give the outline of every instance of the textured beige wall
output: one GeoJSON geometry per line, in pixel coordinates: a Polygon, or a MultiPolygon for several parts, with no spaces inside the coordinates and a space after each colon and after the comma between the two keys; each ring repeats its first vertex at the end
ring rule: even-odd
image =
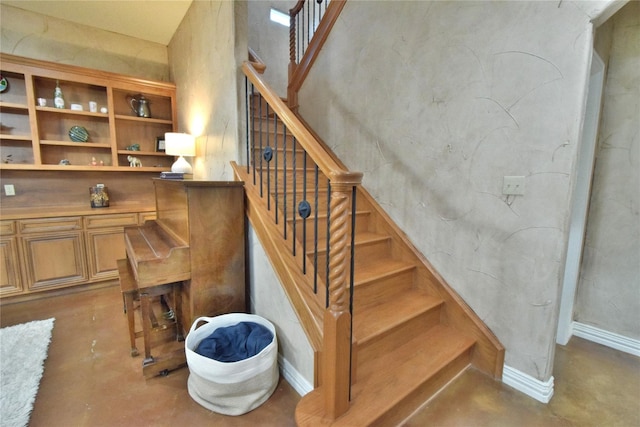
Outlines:
{"type": "Polygon", "coordinates": [[[560,289],[566,245],[572,183],[584,104],[592,41],[590,16],[573,2],[498,2],[428,1],[348,2],[300,93],[301,114],[352,170],[364,171],[364,185],[433,264],[488,325],[506,347],[506,364],[545,382],[552,374],[560,289]],[[507,199],[502,193],[503,175],[525,175],[525,195],[507,199]]]}
{"type": "MultiPolygon", "coordinates": [[[[244,149],[244,101],[240,94],[244,93],[244,76],[239,67],[247,59],[248,15],[249,2],[209,1],[200,0],[193,3],[169,45],[169,54],[172,80],[176,83],[178,95],[179,130],[197,135],[197,158],[192,160],[196,177],[201,179],[222,180],[233,180],[233,174],[229,162],[238,160],[244,149]]],[[[268,259],[251,228],[249,228],[249,269],[250,289],[249,296],[253,312],[271,321],[276,327],[281,354],[309,383],[313,382],[313,353],[309,343],[268,259]]],[[[265,24],[250,22],[252,26],[265,24]]]]}
{"type": "Polygon", "coordinates": [[[611,19],[612,27],[611,44],[594,176],[592,193],[582,265],[575,310],[575,320],[631,338],[640,339],[640,324],[638,314],[640,310],[640,2],[630,2],[611,19]]]}
{"type": "Polygon", "coordinates": [[[250,47],[266,62],[267,68],[263,76],[265,80],[280,97],[287,97],[287,87],[289,56],[289,28],[270,21],[269,16],[271,7],[286,13],[298,3],[294,0],[253,0],[248,2],[249,22],[250,22],[248,39],[250,47]]]}
{"type": "MultiPolygon", "coordinates": [[[[178,106],[178,130],[196,135],[197,159],[190,159],[194,169],[194,174],[198,179],[231,180],[233,175],[229,162],[238,158],[240,118],[237,91],[241,59],[236,57],[234,3],[223,1],[195,1],[191,6],[169,45],[170,76],[177,86],[178,106]]],[[[246,41],[244,56],[246,59],[246,41]]]]}
{"type": "Polygon", "coordinates": [[[69,21],[53,18],[5,5],[0,4],[0,52],[42,60],[91,68],[144,78],[167,81],[169,76],[167,50],[166,46],[73,23],[69,21]]]}

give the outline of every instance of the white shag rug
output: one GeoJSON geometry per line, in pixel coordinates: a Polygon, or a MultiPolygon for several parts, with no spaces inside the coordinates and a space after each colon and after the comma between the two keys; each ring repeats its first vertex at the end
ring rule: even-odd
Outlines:
{"type": "Polygon", "coordinates": [[[0,427],[27,427],[44,368],[44,362],[47,357],[48,348],[51,340],[54,318],[45,320],[34,321],[0,329],[0,427]]]}

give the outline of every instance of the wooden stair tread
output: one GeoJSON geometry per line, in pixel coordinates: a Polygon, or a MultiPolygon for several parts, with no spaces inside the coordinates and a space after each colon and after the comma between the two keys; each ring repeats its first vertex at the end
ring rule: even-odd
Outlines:
{"type": "MultiPolygon", "coordinates": [[[[356,210],[356,217],[370,214],[370,211],[366,210],[356,210]]],[[[318,220],[322,220],[325,221],[328,217],[327,213],[325,212],[320,212],[317,216],[318,220]]],[[[308,219],[309,220],[313,220],[316,216],[313,211],[308,219]]],[[[294,220],[293,218],[287,218],[287,223],[292,223],[294,220]]],[[[301,221],[301,217],[297,217],[295,220],[297,222],[301,221]]],[[[351,218],[351,213],[349,213],[349,218],[351,218]]]]}
{"type": "Polygon", "coordinates": [[[354,398],[368,388],[379,385],[379,389],[384,389],[383,385],[390,386],[395,383],[400,383],[401,387],[408,387],[420,378],[413,379],[413,377],[424,377],[439,371],[451,360],[472,347],[475,341],[471,338],[452,328],[442,325],[438,325],[428,330],[419,333],[399,347],[359,367],[359,374],[358,381],[354,386],[354,398]]]}
{"type": "Polygon", "coordinates": [[[369,419],[375,419],[398,405],[402,399],[442,370],[452,361],[471,349],[475,341],[445,326],[437,326],[426,332],[417,336],[400,347],[373,361],[366,366],[359,367],[360,379],[352,388],[352,409],[344,417],[346,422],[351,418],[356,420],[362,417],[362,408],[366,411],[365,416],[369,419]]]}
{"type": "MultiPolygon", "coordinates": [[[[375,232],[364,231],[356,233],[355,238],[355,242],[356,246],[360,245],[364,245],[387,241],[389,240],[389,236],[387,235],[375,233],[375,232]]],[[[323,255],[326,251],[326,239],[320,238],[318,240],[318,253],[323,255]]],[[[311,251],[306,254],[309,255],[313,255],[313,251],[311,251]]],[[[350,243],[348,246],[351,247],[350,243]]]]}
{"type": "Polygon", "coordinates": [[[354,333],[359,343],[381,334],[394,328],[410,319],[439,307],[443,302],[439,299],[428,295],[422,291],[412,290],[411,291],[399,294],[397,297],[390,300],[380,301],[376,301],[356,307],[353,318],[354,333]]]}
{"type": "MultiPolygon", "coordinates": [[[[322,387],[317,388],[303,398],[298,406],[296,420],[302,425],[362,426],[374,424],[422,387],[461,357],[467,357],[459,363],[465,367],[469,365],[468,354],[475,343],[474,340],[448,327],[439,325],[414,337],[392,351],[358,368],[358,381],[352,386],[352,398],[350,408],[343,416],[331,422],[322,419],[322,387]]],[[[457,371],[449,374],[452,378],[457,371]]]]}
{"type": "Polygon", "coordinates": [[[355,281],[354,286],[358,287],[374,280],[395,275],[415,268],[415,264],[393,259],[375,260],[368,259],[363,262],[357,262],[355,266],[355,281]]]}

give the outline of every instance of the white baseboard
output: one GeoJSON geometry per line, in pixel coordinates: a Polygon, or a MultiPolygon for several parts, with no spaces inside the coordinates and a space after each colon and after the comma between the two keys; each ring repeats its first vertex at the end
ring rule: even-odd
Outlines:
{"type": "Polygon", "coordinates": [[[630,338],[611,332],[603,330],[593,326],[574,321],[572,327],[573,331],[573,335],[621,351],[640,357],[640,340],[630,338]]]}
{"type": "Polygon", "coordinates": [[[504,365],[503,370],[503,375],[502,382],[543,403],[548,403],[553,395],[554,389],[554,377],[552,376],[545,382],[539,380],[529,375],[514,368],[504,365]]]}
{"type": "Polygon", "coordinates": [[[296,391],[301,397],[313,390],[313,385],[308,382],[281,354],[278,354],[278,359],[280,371],[283,376],[287,381],[296,391]]]}

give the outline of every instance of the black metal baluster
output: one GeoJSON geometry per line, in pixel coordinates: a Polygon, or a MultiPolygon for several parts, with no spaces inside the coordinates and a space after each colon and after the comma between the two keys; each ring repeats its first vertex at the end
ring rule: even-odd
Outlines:
{"type": "Polygon", "coordinates": [[[275,154],[274,175],[275,181],[274,185],[275,199],[274,197],[275,205],[275,223],[278,224],[279,218],[278,201],[279,203],[278,197],[279,199],[278,180],[279,173],[278,166],[278,146],[277,123],[277,114],[274,113],[274,121],[273,125],[274,131],[274,150],[275,154]]]}
{"type": "Polygon", "coordinates": [[[318,216],[319,208],[318,210],[319,196],[318,197],[319,189],[318,181],[319,175],[319,169],[316,163],[315,168],[315,191],[314,210],[315,214],[314,221],[314,278],[314,293],[317,293],[318,259],[318,216]]]}
{"type": "Polygon", "coordinates": [[[267,164],[267,170],[266,174],[267,184],[267,210],[270,211],[271,209],[271,173],[270,165],[272,152],[271,150],[270,137],[269,122],[270,106],[268,103],[266,106],[266,114],[265,118],[266,122],[266,145],[263,157],[267,164]]]}
{"type": "Polygon", "coordinates": [[[252,99],[248,89],[248,78],[249,77],[245,76],[245,98],[246,106],[245,110],[246,130],[245,128],[246,134],[246,154],[247,170],[247,174],[251,173],[250,172],[250,159],[249,155],[250,139],[249,127],[250,113],[250,103],[252,99]]]}
{"type": "Polygon", "coordinates": [[[297,64],[300,64],[303,39],[304,30],[304,26],[303,25],[304,21],[302,18],[301,14],[299,12],[298,17],[298,23],[299,23],[298,27],[299,31],[297,35],[299,40],[297,48],[297,64]]]}
{"type": "Polygon", "coordinates": [[[331,212],[330,208],[331,194],[331,184],[329,179],[328,181],[328,189],[327,210],[327,214],[326,253],[326,285],[325,283],[326,297],[325,308],[329,308],[329,279],[330,269],[329,265],[330,257],[330,232],[331,212]]]}
{"type": "Polygon", "coordinates": [[[283,121],[283,160],[284,164],[283,166],[285,173],[284,179],[283,194],[283,198],[284,198],[283,202],[284,210],[283,208],[284,220],[284,239],[287,240],[287,171],[287,155],[286,151],[287,147],[287,138],[286,127],[283,121]]]}
{"type": "Polygon", "coordinates": [[[262,103],[262,96],[260,93],[259,102],[259,155],[260,161],[259,165],[260,191],[260,197],[263,198],[263,185],[262,174],[263,166],[262,162],[263,142],[262,125],[263,127],[262,103]]]}
{"type": "Polygon", "coordinates": [[[310,9],[310,2],[306,2],[307,6],[307,27],[306,36],[305,53],[307,49],[309,44],[310,38],[311,28],[312,28],[310,24],[310,14],[311,16],[310,9]]]}
{"type": "MultiPolygon", "coordinates": [[[[350,281],[349,285],[350,291],[350,297],[349,310],[351,314],[351,320],[353,316],[354,288],[355,266],[355,239],[356,217],[356,187],[353,185],[352,190],[351,229],[351,249],[350,272],[350,281]]],[[[352,346],[350,346],[350,362],[349,375],[351,380],[352,370],[352,346]]],[[[350,337],[353,338],[353,320],[352,320],[350,326],[350,337]]],[[[351,400],[351,381],[349,381],[349,399],[351,400]]]]}
{"type": "Polygon", "coordinates": [[[296,257],[296,245],[297,223],[296,206],[297,196],[296,192],[297,186],[297,164],[296,153],[297,141],[295,137],[293,137],[293,144],[292,148],[293,152],[293,192],[292,190],[293,198],[292,208],[293,222],[293,237],[292,242],[293,256],[296,257]]]}
{"type": "Polygon", "coordinates": [[[352,197],[351,220],[351,250],[350,257],[351,255],[350,266],[350,313],[354,314],[353,313],[353,297],[354,289],[355,255],[355,241],[356,213],[356,188],[354,185],[352,188],[352,197]]]}
{"type": "MultiPolygon", "coordinates": [[[[304,217],[301,213],[301,209],[299,206],[299,212],[303,218],[303,235],[302,239],[303,251],[303,267],[302,265],[303,272],[306,276],[306,264],[307,256],[306,258],[307,250],[306,248],[307,244],[307,221],[308,215],[304,217]]],[[[307,155],[306,151],[303,151],[303,189],[302,200],[301,204],[305,202],[308,206],[307,197],[307,178],[306,174],[307,168],[307,155]]]]}

